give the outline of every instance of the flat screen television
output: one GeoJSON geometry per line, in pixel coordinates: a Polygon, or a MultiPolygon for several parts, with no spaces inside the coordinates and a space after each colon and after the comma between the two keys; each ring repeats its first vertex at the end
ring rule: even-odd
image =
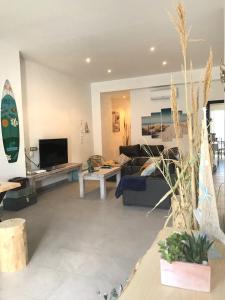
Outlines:
{"type": "Polygon", "coordinates": [[[50,168],[57,165],[68,163],[68,147],[67,138],[62,138],[58,139],[40,139],[39,142],[39,149],[40,165],[40,169],[43,169],[50,168]]]}

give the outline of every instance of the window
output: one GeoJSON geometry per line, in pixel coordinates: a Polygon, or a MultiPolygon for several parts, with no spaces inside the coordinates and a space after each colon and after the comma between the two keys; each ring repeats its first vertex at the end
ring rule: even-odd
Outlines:
{"type": "Polygon", "coordinates": [[[218,101],[210,101],[209,104],[208,109],[209,109],[210,129],[210,133],[213,134],[214,134],[218,141],[224,141],[225,135],[225,111],[224,101],[222,100],[218,101]]]}

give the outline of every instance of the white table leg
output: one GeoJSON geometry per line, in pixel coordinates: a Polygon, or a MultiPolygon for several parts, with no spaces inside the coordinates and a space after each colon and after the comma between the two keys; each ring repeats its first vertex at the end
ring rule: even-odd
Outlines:
{"type": "Polygon", "coordinates": [[[121,171],[119,171],[116,175],[116,184],[118,185],[120,181],[121,177],[121,171]]]}
{"type": "Polygon", "coordinates": [[[79,178],[79,183],[80,193],[80,197],[83,198],[84,196],[84,179],[82,175],[80,175],[79,178]]]}
{"type": "Polygon", "coordinates": [[[104,178],[101,178],[100,181],[100,197],[103,201],[106,197],[106,183],[104,178]]]}

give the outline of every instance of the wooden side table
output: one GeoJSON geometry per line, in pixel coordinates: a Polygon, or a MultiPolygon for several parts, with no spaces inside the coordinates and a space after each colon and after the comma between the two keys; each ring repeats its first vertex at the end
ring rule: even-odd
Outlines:
{"type": "Polygon", "coordinates": [[[21,184],[17,182],[0,182],[0,193],[3,193],[7,191],[21,186],[21,184]]]}
{"type": "Polygon", "coordinates": [[[0,223],[0,272],[13,272],[18,271],[25,267],[27,263],[28,258],[27,244],[26,223],[25,219],[15,218],[17,219],[12,219],[6,220],[0,223]]]}
{"type": "Polygon", "coordinates": [[[208,261],[212,269],[212,275],[211,282],[212,280],[211,292],[209,293],[193,291],[165,286],[161,284],[160,277],[160,255],[158,251],[158,241],[163,240],[175,230],[171,228],[166,228],[161,230],[153,244],[144,256],[140,260],[137,264],[123,293],[119,298],[119,300],[148,300],[152,299],[157,300],[169,300],[167,299],[176,300],[223,300],[225,293],[225,278],[224,274],[225,266],[225,245],[220,242],[216,241],[215,245],[222,256],[222,259],[215,259],[208,261]]]}
{"type": "MultiPolygon", "coordinates": [[[[18,271],[25,267],[27,263],[28,259],[27,243],[26,226],[26,221],[23,219],[16,218],[18,219],[12,219],[6,220],[0,223],[0,272],[13,272],[18,271]]],[[[21,186],[21,184],[17,182],[0,182],[0,203],[3,198],[6,192],[13,189],[17,188],[21,186]]]]}

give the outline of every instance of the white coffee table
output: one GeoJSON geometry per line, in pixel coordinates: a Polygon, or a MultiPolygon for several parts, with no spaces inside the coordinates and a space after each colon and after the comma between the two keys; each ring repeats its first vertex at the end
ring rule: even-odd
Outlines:
{"type": "Polygon", "coordinates": [[[100,197],[101,199],[105,199],[106,197],[106,179],[116,175],[116,184],[118,185],[119,182],[121,177],[121,168],[119,167],[113,167],[109,169],[102,169],[102,168],[97,171],[90,173],[87,171],[81,172],[79,175],[80,196],[82,199],[84,196],[84,182],[90,180],[96,180],[100,181],[100,197]]]}

